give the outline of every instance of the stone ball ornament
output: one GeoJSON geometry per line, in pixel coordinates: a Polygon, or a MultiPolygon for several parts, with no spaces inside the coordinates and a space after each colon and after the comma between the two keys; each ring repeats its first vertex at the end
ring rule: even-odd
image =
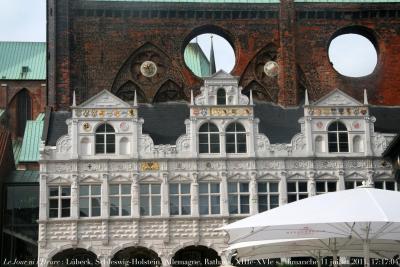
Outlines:
{"type": "Polygon", "coordinates": [[[265,63],[264,67],[264,71],[266,75],[270,77],[274,77],[278,75],[279,71],[279,66],[277,62],[273,61],[269,61],[265,63]]]}

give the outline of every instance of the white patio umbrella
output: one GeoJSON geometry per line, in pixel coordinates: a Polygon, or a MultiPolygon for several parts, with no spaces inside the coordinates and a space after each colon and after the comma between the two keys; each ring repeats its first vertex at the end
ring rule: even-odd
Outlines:
{"type": "MultiPolygon", "coordinates": [[[[272,258],[289,257],[297,257],[308,256],[316,258],[319,266],[320,266],[322,257],[331,256],[336,260],[337,256],[341,256],[364,257],[363,241],[359,239],[343,238],[331,238],[327,239],[309,238],[304,239],[287,239],[277,240],[255,241],[237,243],[227,248],[226,251],[236,251],[236,259],[253,260],[268,259],[272,258]]],[[[392,258],[400,253],[400,242],[393,240],[371,240],[369,245],[371,257],[381,259],[392,258]]]]}
{"type": "Polygon", "coordinates": [[[289,239],[312,238],[323,239],[337,237],[345,237],[359,239],[363,242],[364,260],[366,266],[369,266],[370,252],[370,242],[375,239],[400,240],[400,210],[397,205],[400,201],[400,193],[395,191],[383,190],[367,187],[361,187],[354,189],[328,193],[312,197],[288,204],[238,221],[220,228],[227,231],[230,239],[228,243],[233,244],[240,242],[273,240],[278,239],[289,239]]]}

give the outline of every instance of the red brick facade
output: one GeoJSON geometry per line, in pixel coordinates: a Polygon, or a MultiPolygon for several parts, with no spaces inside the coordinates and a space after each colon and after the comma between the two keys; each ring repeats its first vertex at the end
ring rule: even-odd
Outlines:
{"type": "Polygon", "coordinates": [[[182,98],[188,100],[190,89],[198,90],[203,82],[184,65],[183,50],[188,41],[199,33],[213,32],[224,37],[233,45],[236,56],[236,64],[232,73],[240,77],[241,86],[246,90],[252,89],[265,95],[266,100],[287,106],[298,105],[302,100],[305,88],[309,92],[311,100],[319,98],[337,87],[358,99],[362,99],[363,89],[367,89],[370,103],[382,105],[400,105],[400,97],[400,4],[392,3],[382,4],[352,4],[294,3],[290,0],[285,0],[278,4],[239,4],[173,3],[107,2],[86,1],[48,0],[48,35],[49,57],[48,72],[49,104],[59,109],[67,109],[71,104],[72,90],[77,90],[79,103],[105,88],[117,93],[127,83],[143,95],[147,102],[155,101],[157,93],[167,84],[180,89],[182,98]],[[337,33],[360,33],[370,39],[378,50],[378,64],[373,73],[361,78],[344,77],[334,70],[328,58],[329,43],[337,33]],[[147,56],[153,56],[161,68],[156,78],[151,79],[140,77],[137,65],[147,56]],[[276,60],[281,68],[277,77],[266,77],[257,66],[268,59],[276,60]]]}

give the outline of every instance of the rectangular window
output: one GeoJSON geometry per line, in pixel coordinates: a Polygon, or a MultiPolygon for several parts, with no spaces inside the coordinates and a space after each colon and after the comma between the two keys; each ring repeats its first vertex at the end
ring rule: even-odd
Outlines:
{"type": "Polygon", "coordinates": [[[321,194],[329,192],[335,192],[337,188],[337,182],[335,181],[316,181],[316,194],[321,194]]]}
{"type": "Polygon", "coordinates": [[[211,183],[199,183],[199,210],[201,215],[205,215],[220,214],[220,185],[219,183],[215,183],[209,182],[211,183]]]}
{"type": "Polygon", "coordinates": [[[397,191],[397,183],[394,181],[375,181],[374,184],[375,188],[387,190],[397,191]]]}
{"type": "Polygon", "coordinates": [[[170,203],[170,214],[173,215],[190,215],[191,213],[191,206],[190,183],[175,183],[169,185],[170,203]]]}
{"type": "Polygon", "coordinates": [[[258,185],[258,208],[259,212],[262,212],[279,206],[279,183],[277,182],[259,182],[258,185]]]}
{"type": "Polygon", "coordinates": [[[289,203],[309,197],[308,196],[307,182],[299,181],[294,181],[292,182],[287,182],[288,202],[289,203]]]}
{"type": "Polygon", "coordinates": [[[79,208],[80,217],[96,217],[101,215],[101,185],[80,185],[79,190],[79,208]]]}
{"type": "Polygon", "coordinates": [[[161,215],[161,185],[159,184],[141,184],[140,187],[140,214],[143,216],[156,216],[161,215]]]}
{"type": "Polygon", "coordinates": [[[345,184],[345,189],[353,189],[359,186],[361,186],[363,181],[361,180],[354,181],[354,180],[352,181],[346,181],[345,184]]]}
{"type": "Polygon", "coordinates": [[[249,183],[247,182],[229,182],[228,185],[229,213],[232,214],[248,214],[250,211],[250,202],[249,183]]]}
{"type": "Polygon", "coordinates": [[[129,184],[111,184],[109,187],[109,191],[110,199],[109,197],[110,205],[110,216],[130,216],[131,214],[131,185],[129,184]]]}
{"type": "Polygon", "coordinates": [[[70,186],[50,186],[49,189],[49,218],[53,218],[70,217],[70,209],[71,195],[71,191],[70,186]]]}

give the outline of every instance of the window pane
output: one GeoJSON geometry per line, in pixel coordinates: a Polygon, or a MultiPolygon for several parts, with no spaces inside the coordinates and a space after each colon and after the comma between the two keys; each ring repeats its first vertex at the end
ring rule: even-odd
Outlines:
{"type": "Polygon", "coordinates": [[[307,187],[307,182],[299,182],[299,192],[308,192],[307,187]]]}
{"type": "Polygon", "coordinates": [[[63,208],[69,208],[70,206],[70,199],[61,199],[61,208],[65,209],[63,208]]]}
{"type": "Polygon", "coordinates": [[[297,196],[293,194],[289,195],[288,196],[288,203],[295,202],[293,201],[297,201],[297,196]]]}
{"type": "Polygon", "coordinates": [[[110,195],[118,195],[119,193],[119,185],[110,185],[109,189],[110,191],[110,195]]]}
{"type": "Polygon", "coordinates": [[[104,145],[102,144],[97,144],[96,142],[96,152],[97,154],[101,154],[105,152],[104,149],[104,145]]]}
{"type": "Polygon", "coordinates": [[[296,183],[294,182],[288,182],[287,185],[287,191],[290,192],[294,192],[298,191],[296,189],[296,183]]]}
{"type": "Polygon", "coordinates": [[[121,199],[122,203],[121,208],[122,216],[129,216],[131,212],[131,198],[129,197],[122,197],[121,199]]]}
{"type": "Polygon", "coordinates": [[[209,131],[212,132],[218,132],[219,131],[217,126],[214,124],[210,123],[208,124],[209,128],[209,131]]]}
{"type": "Polygon", "coordinates": [[[204,215],[205,214],[209,214],[209,212],[208,207],[209,209],[208,202],[208,196],[200,196],[199,199],[199,204],[200,214],[204,215]]]}
{"type": "Polygon", "coordinates": [[[100,207],[93,208],[92,206],[92,217],[95,217],[100,216],[101,211],[100,207]]]}
{"type": "Polygon", "coordinates": [[[329,152],[338,152],[338,150],[337,143],[328,143],[328,146],[329,152]]]}
{"type": "Polygon", "coordinates": [[[220,152],[220,148],[219,144],[211,144],[210,147],[210,153],[218,153],[220,152]]]}
{"type": "Polygon", "coordinates": [[[70,190],[71,192],[70,187],[62,187],[62,196],[70,196],[70,190]]]}
{"type": "Polygon", "coordinates": [[[104,144],[104,135],[103,134],[100,134],[96,135],[96,144],[104,144]]]}
{"type": "Polygon", "coordinates": [[[220,191],[219,186],[220,188],[220,184],[218,183],[211,183],[210,185],[211,193],[219,193],[220,191]]]}
{"type": "Polygon", "coordinates": [[[94,197],[96,198],[92,198],[92,207],[94,208],[101,207],[101,201],[100,197],[94,197]]]}
{"type": "Polygon", "coordinates": [[[267,192],[267,183],[258,183],[258,192],[267,192]]]}
{"type": "Polygon", "coordinates": [[[121,184],[121,194],[128,195],[130,195],[131,191],[131,185],[127,184],[123,184],[122,186],[121,184]]]}
{"type": "Polygon", "coordinates": [[[140,187],[140,194],[149,194],[149,185],[147,184],[141,184],[140,187]]]}
{"type": "Polygon", "coordinates": [[[207,144],[208,142],[208,134],[199,134],[199,143],[207,144]]]}
{"type": "Polygon", "coordinates": [[[115,144],[107,144],[106,146],[107,150],[106,153],[115,153],[115,144]]]}
{"type": "Polygon", "coordinates": [[[246,134],[237,134],[237,142],[240,143],[246,143],[246,134]]]}
{"type": "Polygon", "coordinates": [[[57,218],[58,216],[58,209],[50,209],[49,212],[49,217],[52,218],[57,218]]]}
{"type": "Polygon", "coordinates": [[[249,213],[249,196],[240,196],[240,213],[249,213]]]}
{"type": "Polygon", "coordinates": [[[238,214],[238,197],[235,195],[230,195],[229,198],[229,213],[234,214],[238,214]]]}
{"type": "Polygon", "coordinates": [[[267,210],[268,208],[268,196],[266,195],[259,195],[258,199],[259,203],[259,212],[262,212],[267,210]]]}
{"type": "Polygon", "coordinates": [[[152,196],[151,200],[152,206],[152,215],[160,215],[161,197],[162,196],[152,196]]]}
{"type": "Polygon", "coordinates": [[[275,183],[270,183],[270,190],[268,191],[273,192],[278,192],[278,183],[274,182],[275,183]]]}
{"type": "Polygon", "coordinates": [[[208,193],[208,183],[200,183],[199,186],[199,192],[200,194],[204,193],[208,193]]]}
{"type": "Polygon", "coordinates": [[[184,194],[189,194],[190,192],[190,184],[181,184],[181,193],[184,194]]]}
{"type": "Polygon", "coordinates": [[[316,191],[319,192],[325,192],[325,182],[316,182],[316,191]]]}
{"type": "Polygon", "coordinates": [[[228,192],[231,193],[237,192],[237,184],[238,183],[230,182],[228,184],[228,192]]]}
{"type": "Polygon", "coordinates": [[[340,152],[348,152],[348,143],[339,143],[339,148],[340,152]]]}
{"type": "Polygon", "coordinates": [[[119,214],[119,198],[117,197],[110,197],[110,216],[118,216],[119,214]]]}
{"type": "Polygon", "coordinates": [[[80,198],[79,203],[80,208],[88,209],[89,207],[89,199],[87,198],[80,198]]]}
{"type": "Polygon", "coordinates": [[[50,199],[50,209],[58,209],[58,199],[50,199]]]}
{"type": "Polygon", "coordinates": [[[354,182],[345,182],[345,189],[353,189],[354,187],[354,182]]]}
{"type": "Polygon", "coordinates": [[[142,216],[146,216],[149,215],[150,211],[149,210],[149,197],[145,196],[146,197],[141,196],[143,197],[140,197],[140,213],[142,216]]]}
{"type": "Polygon", "coordinates": [[[336,190],[336,186],[337,188],[336,183],[337,182],[328,182],[328,192],[335,192],[336,190]]]}
{"type": "Polygon", "coordinates": [[[219,214],[220,212],[220,197],[218,196],[211,196],[211,214],[219,214]]]}
{"type": "Polygon", "coordinates": [[[190,196],[182,196],[181,200],[182,206],[190,206],[190,196]]]}
{"type": "Polygon", "coordinates": [[[240,183],[240,192],[249,192],[249,183],[240,183]]]}
{"type": "Polygon", "coordinates": [[[109,144],[115,144],[115,135],[113,134],[107,134],[106,137],[106,143],[109,144]]]}
{"type": "Polygon", "coordinates": [[[49,187],[49,196],[58,196],[58,187],[49,187]]]}
{"type": "Polygon", "coordinates": [[[347,129],[345,125],[343,123],[337,122],[337,129],[340,131],[347,131],[347,129]]]}
{"type": "Polygon", "coordinates": [[[171,215],[179,215],[179,201],[178,196],[171,196],[170,199],[170,211],[171,215]]]}
{"type": "Polygon", "coordinates": [[[151,193],[154,194],[160,194],[160,187],[162,187],[158,184],[152,184],[151,187],[151,193]]]}
{"type": "Polygon", "coordinates": [[[226,144],[226,153],[235,153],[235,145],[233,144],[226,144]]]}
{"type": "Polygon", "coordinates": [[[299,194],[299,200],[307,198],[309,196],[306,194],[299,194]]]}
{"type": "Polygon", "coordinates": [[[170,194],[178,194],[178,185],[180,184],[171,184],[169,185],[170,189],[170,194]]]}
{"type": "Polygon", "coordinates": [[[235,135],[233,134],[226,134],[226,142],[229,143],[234,144],[235,142],[235,135]]]}
{"type": "Polygon", "coordinates": [[[61,217],[70,217],[70,209],[68,208],[63,209],[65,208],[63,208],[61,212],[61,217]]]}
{"type": "Polygon", "coordinates": [[[105,124],[103,124],[99,126],[96,131],[98,133],[105,132],[105,124]]]}
{"type": "Polygon", "coordinates": [[[390,181],[386,181],[386,190],[395,190],[395,183],[390,181]]]}
{"type": "Polygon", "coordinates": [[[279,196],[277,195],[273,195],[271,196],[270,197],[270,207],[271,209],[279,206],[279,196]]]}
{"type": "Polygon", "coordinates": [[[80,196],[88,196],[89,194],[89,186],[87,185],[81,185],[79,189],[79,192],[80,196]]]}
{"type": "Polygon", "coordinates": [[[237,153],[246,153],[247,149],[246,144],[238,144],[237,151],[237,153]]]}
{"type": "Polygon", "coordinates": [[[91,188],[91,194],[94,195],[101,195],[101,186],[99,185],[92,185],[91,188]]]}
{"type": "Polygon", "coordinates": [[[219,144],[219,134],[210,134],[210,143],[213,144],[219,144]]]}
{"type": "Polygon", "coordinates": [[[335,132],[331,133],[328,133],[328,142],[336,143],[337,141],[337,133],[335,132]]]}
{"type": "Polygon", "coordinates": [[[199,144],[199,153],[209,153],[208,146],[208,144],[199,144]]]}
{"type": "Polygon", "coordinates": [[[348,142],[347,133],[339,133],[339,142],[346,143],[348,142]]]}

